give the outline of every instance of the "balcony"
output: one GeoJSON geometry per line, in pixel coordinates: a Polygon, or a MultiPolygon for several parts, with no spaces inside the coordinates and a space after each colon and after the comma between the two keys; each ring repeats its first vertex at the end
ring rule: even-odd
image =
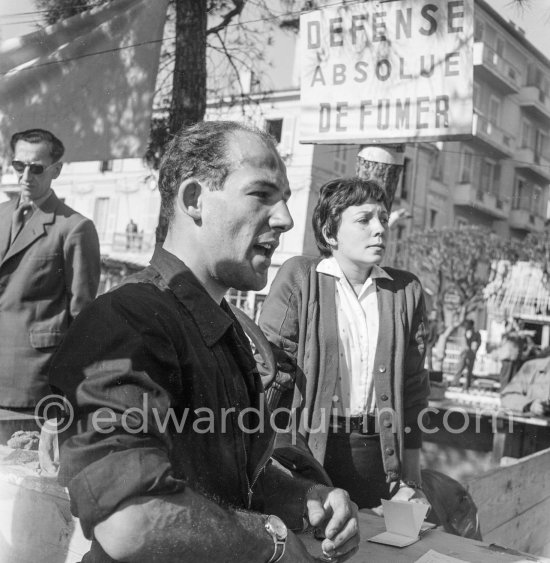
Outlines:
{"type": "Polygon", "coordinates": [[[550,102],[549,97],[537,86],[529,85],[521,88],[518,98],[519,105],[527,112],[537,119],[542,119],[546,124],[550,124],[550,102]]]}
{"type": "Polygon", "coordinates": [[[532,211],[524,209],[514,209],[510,211],[509,218],[509,223],[511,228],[517,229],[525,231],[541,232],[544,230],[545,222],[544,218],[533,213],[532,211]]]}
{"type": "Polygon", "coordinates": [[[542,155],[542,154],[532,148],[526,147],[522,147],[516,151],[515,158],[516,163],[515,164],[516,168],[522,169],[525,174],[530,175],[537,184],[545,184],[550,183],[550,158],[542,155]]]}
{"type": "Polygon", "coordinates": [[[487,82],[497,89],[502,93],[506,95],[517,93],[521,87],[521,71],[483,42],[477,42],[474,44],[473,57],[474,71],[476,75],[481,77],[487,82]]]}
{"type": "Polygon", "coordinates": [[[504,219],[508,216],[509,210],[509,203],[505,202],[496,195],[483,190],[479,187],[471,183],[463,183],[455,185],[453,196],[455,205],[464,207],[468,207],[484,213],[496,219],[504,219]]]}
{"type": "Polygon", "coordinates": [[[490,121],[475,110],[474,109],[472,134],[473,134],[472,144],[476,145],[481,148],[484,152],[488,153],[496,159],[509,158],[513,156],[513,144],[512,135],[499,127],[490,121]]]}

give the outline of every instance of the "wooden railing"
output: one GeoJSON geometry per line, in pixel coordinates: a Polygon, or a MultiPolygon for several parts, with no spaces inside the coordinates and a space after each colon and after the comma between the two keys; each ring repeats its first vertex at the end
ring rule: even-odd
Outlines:
{"type": "Polygon", "coordinates": [[[482,536],[485,542],[497,544],[538,555],[546,556],[550,555],[550,525],[548,516],[550,512],[550,448],[517,460],[512,464],[489,471],[478,477],[473,478],[466,483],[466,487],[478,508],[482,536]]]}

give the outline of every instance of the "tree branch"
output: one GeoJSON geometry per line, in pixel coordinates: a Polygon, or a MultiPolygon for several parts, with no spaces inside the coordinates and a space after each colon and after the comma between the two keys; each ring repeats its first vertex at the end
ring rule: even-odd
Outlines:
{"type": "Polygon", "coordinates": [[[213,34],[217,34],[221,31],[226,27],[227,27],[233,18],[241,14],[245,4],[247,0],[232,0],[235,7],[231,10],[223,17],[221,23],[211,28],[206,31],[206,35],[213,34]]]}

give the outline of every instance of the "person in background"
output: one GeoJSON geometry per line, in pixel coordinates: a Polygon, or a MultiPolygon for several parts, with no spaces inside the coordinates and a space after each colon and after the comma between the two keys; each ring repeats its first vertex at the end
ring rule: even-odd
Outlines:
{"type": "Polygon", "coordinates": [[[473,320],[467,319],[463,323],[464,329],[464,334],[463,347],[460,353],[459,358],[452,385],[458,386],[465,369],[466,371],[466,377],[463,386],[463,390],[466,391],[470,388],[473,375],[473,369],[477,352],[481,344],[481,335],[475,328],[473,320]]]}
{"type": "Polygon", "coordinates": [[[389,218],[389,207],[385,191],[377,183],[357,178],[333,180],[322,186],[312,219],[315,238],[322,257],[294,257],[284,263],[277,274],[262,308],[259,324],[274,349],[280,367],[279,383],[284,390],[279,403],[295,414],[297,432],[318,462],[322,464],[335,485],[346,489],[360,508],[374,508],[393,494],[395,499],[427,502],[422,489],[419,458],[422,439],[419,423],[420,412],[428,405],[429,385],[428,373],[424,366],[426,349],[426,318],[423,291],[419,281],[412,273],[380,266],[385,252],[389,218]]]}
{"type": "Polygon", "coordinates": [[[138,237],[138,227],[136,223],[131,218],[126,227],[126,250],[133,249],[136,241],[138,237]]]}
{"type": "Polygon", "coordinates": [[[530,413],[537,416],[550,416],[550,357],[536,359],[530,360],[524,363],[519,370],[501,392],[501,408],[523,413],[530,413]]]}
{"type": "Polygon", "coordinates": [[[521,356],[524,343],[523,339],[513,333],[505,333],[502,338],[502,342],[494,354],[495,358],[501,362],[501,367],[499,377],[501,389],[502,391],[513,378],[518,371],[523,362],[521,356]]]}
{"type": "MultiPolygon", "coordinates": [[[[51,186],[62,170],[63,143],[50,132],[42,129],[31,129],[14,134],[10,140],[13,154],[12,166],[16,173],[21,191],[19,197],[0,206],[0,407],[23,414],[32,415],[38,402],[50,392],[48,370],[51,358],[63,339],[70,325],[85,306],[95,298],[100,278],[100,250],[97,232],[92,222],[59,200],[51,186]]],[[[34,425],[16,421],[12,424],[5,422],[0,426],[0,443],[5,444],[13,430],[36,429],[34,425]]]]}
{"type": "Polygon", "coordinates": [[[438,314],[436,310],[432,310],[429,315],[428,320],[428,325],[426,341],[426,358],[427,368],[430,372],[434,371],[433,362],[433,349],[437,343],[439,335],[439,329],[438,314]]]}
{"type": "Polygon", "coordinates": [[[284,165],[269,135],[236,122],[201,122],[176,134],[168,146],[160,166],[159,186],[163,211],[170,224],[165,242],[156,248],[150,266],[94,302],[75,322],[52,364],[52,380],[74,406],[80,430],[61,445],[59,481],[69,489],[72,508],[93,546],[82,562],[159,561],[307,563],[315,561],[295,534],[311,524],[324,532],[323,550],[336,561],[358,547],[357,511],[345,491],[291,476],[270,460],[275,432],[264,404],[261,380],[248,341],[224,297],[229,288],[258,291],[265,286],[271,260],[281,236],[294,225],[286,205],[291,194],[284,165]]]}

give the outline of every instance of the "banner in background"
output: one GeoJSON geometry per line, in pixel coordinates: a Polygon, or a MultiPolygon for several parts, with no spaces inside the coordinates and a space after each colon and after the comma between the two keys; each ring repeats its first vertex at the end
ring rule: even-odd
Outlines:
{"type": "Polygon", "coordinates": [[[301,118],[300,141],[311,143],[379,143],[451,139],[472,134],[473,105],[473,0],[441,0],[434,2],[419,0],[395,0],[388,2],[359,2],[335,5],[301,15],[300,22],[301,79],[301,118]]]}
{"type": "Polygon", "coordinates": [[[109,160],[117,158],[140,157],[145,153],[149,134],[153,99],[168,0],[115,0],[107,4],[27,35],[7,40],[0,44],[0,157],[8,155],[10,137],[14,132],[37,127],[51,130],[66,146],[65,161],[109,160]]]}

